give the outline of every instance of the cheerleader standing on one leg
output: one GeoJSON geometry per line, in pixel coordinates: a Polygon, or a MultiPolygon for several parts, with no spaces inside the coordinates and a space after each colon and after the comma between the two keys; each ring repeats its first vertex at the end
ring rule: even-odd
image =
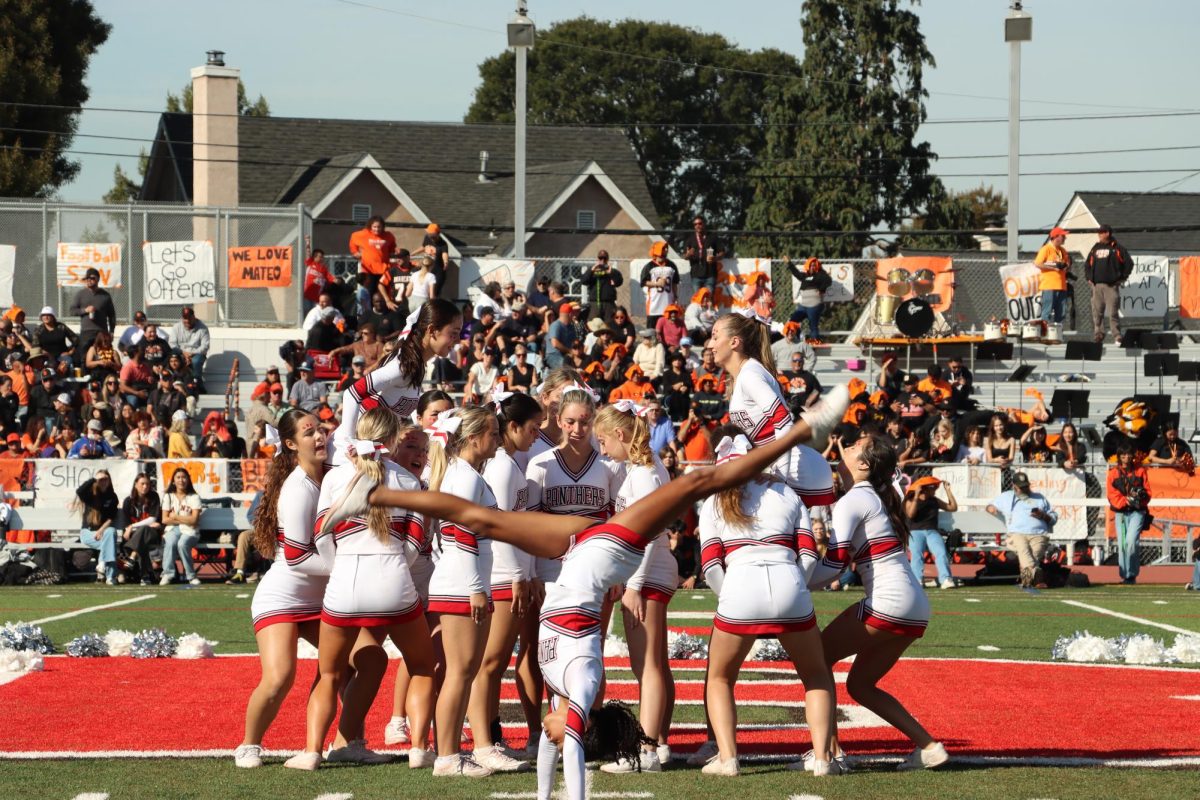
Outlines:
{"type": "MultiPolygon", "coordinates": [[[[366,670],[356,661],[353,679],[346,683],[356,642],[366,641],[381,654],[383,638],[390,635],[400,649],[411,671],[410,712],[419,731],[427,725],[433,702],[433,653],[423,611],[409,568],[409,556],[414,556],[425,533],[420,515],[397,507],[374,509],[368,514],[346,520],[318,535],[315,543],[320,555],[334,563],[322,606],[318,663],[320,676],[308,705],[306,749],[284,764],[297,769],[316,769],[322,761],[320,750],[336,713],[339,693],[344,701],[338,729],[348,742],[347,747],[330,751],[329,760],[376,763],[388,757],[367,751],[362,726],[386,669],[386,655],[381,670],[366,670]]],[[[389,409],[377,408],[365,412],[359,419],[355,444],[360,465],[347,464],[334,468],[325,477],[318,510],[318,526],[332,501],[361,470],[386,486],[420,491],[420,483],[398,465],[377,456],[375,443],[392,452],[403,435],[402,422],[389,409]]],[[[414,746],[409,753],[410,767],[428,766],[429,759],[421,748],[414,746]]]]}
{"type": "MultiPolygon", "coordinates": [[[[557,557],[567,553],[560,580],[548,587],[541,620],[539,651],[540,665],[549,685],[561,700],[544,721],[538,761],[538,796],[544,800],[552,794],[559,741],[564,752],[564,776],[569,799],[582,800],[584,793],[584,763],[590,739],[587,732],[598,716],[592,707],[602,684],[600,609],[609,587],[625,583],[641,563],[645,546],[681,514],[705,496],[747,482],[794,445],[816,436],[823,438],[840,419],[848,403],[844,387],[801,415],[803,419],[777,440],[720,466],[698,469],[673,481],[598,525],[580,516],[503,512],[435,492],[397,492],[377,487],[372,480],[360,477],[330,514],[327,525],[370,505],[398,504],[448,520],[497,541],[505,541],[539,557],[557,557]]],[[[637,741],[636,736],[621,736],[621,748],[637,741]]]]}
{"type": "Polygon", "coordinates": [[[295,681],[298,637],[317,646],[321,605],[329,573],[329,564],[321,560],[313,544],[313,533],[327,444],[316,417],[296,409],[283,415],[276,433],[279,439],[254,520],[253,544],[261,554],[275,563],[256,587],[251,609],[263,676],[247,703],[244,740],[235,750],[235,765],[248,768],[261,766],[261,741],[295,681]]]}
{"type": "MultiPolygon", "coordinates": [[[[624,624],[630,653],[631,666],[639,685],[639,706],[641,726],[653,744],[644,745],[637,764],[630,760],[601,765],[603,772],[626,773],[637,771],[659,772],[671,756],[667,741],[674,698],[674,684],[667,653],[667,607],[678,583],[678,569],[665,537],[659,537],[647,545],[640,565],[627,582],[622,600],[624,624]]],[[[615,510],[619,512],[668,483],[670,479],[664,467],[654,457],[649,448],[649,430],[636,405],[627,400],[598,410],[595,427],[596,437],[605,456],[625,467],[625,476],[615,498],[615,510]]]]}
{"type": "MultiPolygon", "coordinates": [[[[708,775],[735,776],[739,774],[736,743],[737,716],[733,690],[742,664],[760,635],[776,636],[789,655],[805,688],[805,713],[813,740],[814,774],[832,774],[828,753],[835,687],[825,662],[806,576],[818,559],[807,510],[792,490],[774,477],[761,477],[742,486],[734,486],[706,499],[701,507],[699,524],[704,575],[709,585],[718,594],[719,602],[710,644],[706,684],[706,707],[720,750],[702,769],[708,775]]],[[[717,447],[717,464],[744,457],[751,447],[745,436],[724,437],[717,447]]]]}
{"type": "MultiPolygon", "coordinates": [[[[853,562],[862,577],[866,597],[842,613],[822,631],[825,660],[830,666],[852,655],[855,659],[846,678],[846,689],[856,702],[878,715],[913,741],[917,748],[900,764],[900,769],[935,768],[950,760],[943,745],[935,740],[895,697],[877,686],[880,680],[890,671],[906,649],[922,636],[930,618],[930,605],[906,558],[907,528],[900,498],[892,483],[897,461],[896,450],[878,436],[868,435],[841,449],[840,475],[843,485],[851,487],[834,506],[831,537],[824,558],[816,565],[810,587],[827,584],[853,562]]],[[[834,730],[830,748],[835,760],[845,761],[834,730]]]]}
{"type": "MultiPolygon", "coordinates": [[[[435,776],[485,777],[493,772],[462,751],[462,724],[467,711],[471,685],[479,670],[487,640],[491,613],[490,580],[492,565],[491,541],[467,527],[441,518],[440,527],[442,554],[431,579],[429,613],[438,615],[445,658],[445,673],[438,697],[436,712],[437,757],[433,772],[435,776]]],[[[497,420],[490,406],[445,412],[434,426],[437,431],[430,452],[431,475],[429,487],[486,507],[496,508],[496,499],[481,474],[483,464],[495,454],[499,441],[497,420]]],[[[471,717],[472,730],[486,732],[489,720],[471,717]]]]}

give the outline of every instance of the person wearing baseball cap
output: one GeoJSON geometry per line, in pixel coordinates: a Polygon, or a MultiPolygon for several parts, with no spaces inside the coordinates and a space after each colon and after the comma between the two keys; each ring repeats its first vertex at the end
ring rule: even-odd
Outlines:
{"type": "Polygon", "coordinates": [[[89,268],[85,273],[83,287],[77,290],[69,308],[70,313],[80,317],[78,351],[81,358],[86,354],[97,334],[103,331],[111,334],[115,331],[116,315],[113,299],[107,290],[100,286],[101,274],[96,268],[89,268]]]}
{"type": "Polygon", "coordinates": [[[276,365],[269,365],[266,371],[264,380],[258,383],[252,391],[251,396],[251,401],[256,400],[260,397],[265,397],[269,394],[271,386],[281,382],[280,377],[280,368],[276,365]]]}
{"type": "Polygon", "coordinates": [[[903,507],[910,530],[909,546],[910,552],[910,566],[918,582],[924,584],[925,559],[926,549],[933,557],[936,569],[938,586],[942,589],[952,589],[957,585],[951,575],[948,553],[938,525],[938,515],[940,511],[954,512],[959,509],[950,486],[935,478],[926,476],[912,482],[906,492],[903,507]],[[939,486],[945,486],[946,501],[935,496],[939,486]]]}
{"type": "Polygon", "coordinates": [[[1041,569],[1042,559],[1048,544],[1048,536],[1058,520],[1058,515],[1043,494],[1032,491],[1029,476],[1024,472],[1015,472],[1012,476],[1012,489],[1002,493],[986,507],[987,512],[1001,517],[1005,520],[1008,532],[1006,544],[1009,549],[1016,552],[1020,566],[1020,586],[1027,587],[1045,588],[1041,569]]]}
{"type": "Polygon", "coordinates": [[[562,367],[564,363],[564,359],[570,356],[571,349],[578,336],[574,322],[574,317],[577,307],[573,302],[568,301],[560,304],[558,308],[558,318],[550,324],[543,343],[544,362],[547,369],[556,369],[562,367]]]}
{"type": "Polygon", "coordinates": [[[291,405],[302,409],[307,412],[312,413],[324,402],[328,393],[324,383],[315,381],[314,377],[314,364],[311,358],[306,358],[298,367],[300,379],[292,385],[289,396],[289,401],[291,405]]]}
{"type": "Polygon", "coordinates": [[[1039,250],[1034,261],[1039,270],[1039,289],[1041,293],[1041,319],[1047,323],[1061,323],[1064,317],[1067,294],[1067,275],[1071,262],[1071,257],[1064,247],[1068,231],[1060,227],[1054,227],[1049,234],[1048,240],[1039,250]]]}
{"type": "MultiPolygon", "coordinates": [[[[58,320],[55,310],[51,305],[41,308],[40,318],[42,323],[34,330],[34,340],[47,357],[52,366],[61,362],[70,366],[77,353],[78,335],[67,326],[58,320]]],[[[78,358],[82,362],[82,353],[78,358]]]]}
{"type": "Polygon", "coordinates": [[[1091,305],[1094,342],[1102,342],[1104,337],[1103,320],[1108,314],[1110,329],[1115,343],[1119,346],[1122,342],[1118,325],[1118,313],[1120,305],[1120,287],[1129,277],[1133,268],[1132,258],[1128,252],[1114,237],[1111,225],[1101,225],[1097,231],[1098,241],[1091,249],[1085,261],[1084,273],[1093,292],[1091,305]]]}
{"type": "Polygon", "coordinates": [[[115,452],[103,435],[103,425],[99,419],[90,419],[87,424],[85,433],[73,443],[67,455],[68,459],[96,459],[116,456],[115,452]]]}

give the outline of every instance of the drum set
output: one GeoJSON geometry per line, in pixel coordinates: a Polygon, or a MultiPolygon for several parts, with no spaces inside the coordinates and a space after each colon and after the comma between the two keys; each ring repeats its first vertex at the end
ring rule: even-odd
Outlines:
{"type": "Polygon", "coordinates": [[[880,280],[886,283],[884,292],[877,294],[874,316],[875,323],[882,328],[893,326],[902,334],[911,338],[919,338],[929,333],[937,320],[933,305],[941,302],[941,296],[933,292],[936,276],[932,270],[926,269],[910,272],[901,268],[895,268],[880,280]]]}

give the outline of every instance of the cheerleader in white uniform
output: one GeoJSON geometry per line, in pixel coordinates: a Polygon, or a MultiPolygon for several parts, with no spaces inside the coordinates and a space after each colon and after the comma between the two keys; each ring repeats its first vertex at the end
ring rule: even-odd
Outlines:
{"type": "Polygon", "coordinates": [[[445,357],[459,340],[462,326],[461,313],[453,303],[442,299],[432,299],[419,306],[408,319],[394,351],[381,365],[348,387],[343,394],[341,422],[334,434],[332,451],[327,455],[334,464],[346,463],[346,446],[354,437],[360,415],[371,408],[386,407],[405,419],[416,410],[427,363],[435,357],[445,357]]]}
{"type": "MultiPolygon", "coordinates": [[[[535,570],[535,558],[507,543],[493,542],[492,546],[491,595],[494,607],[483,661],[472,687],[468,712],[471,720],[486,719],[490,724],[481,730],[472,725],[475,760],[495,771],[520,771],[528,768],[528,764],[516,758],[504,743],[500,719],[500,692],[502,679],[511,659],[522,618],[527,613],[531,584],[535,570]]],[[[526,478],[512,456],[527,450],[538,435],[543,413],[537,401],[525,394],[502,392],[493,395],[502,441],[494,456],[487,464],[483,475],[494,495],[499,509],[505,511],[524,511],[527,505],[528,487],[526,478]]],[[[525,711],[529,731],[535,731],[540,720],[539,707],[533,706],[525,711]]]]}
{"type": "MultiPolygon", "coordinates": [[[[491,540],[468,527],[440,518],[441,555],[430,583],[429,613],[438,616],[445,659],[445,670],[435,712],[438,756],[432,773],[436,776],[484,777],[493,773],[462,750],[462,722],[467,712],[471,684],[478,673],[487,641],[491,611],[490,589],[492,566],[491,540]]],[[[499,443],[498,422],[490,407],[477,407],[443,413],[435,425],[436,432],[430,450],[430,490],[447,493],[485,507],[496,508],[496,499],[480,472],[487,460],[494,456],[499,443]]],[[[470,717],[472,731],[486,731],[490,719],[470,717]]]]}
{"type": "Polygon", "coordinates": [[[248,768],[261,766],[261,741],[294,683],[299,637],[314,645],[318,644],[320,611],[330,566],[318,556],[313,543],[313,532],[326,452],[326,438],[315,416],[295,409],[281,417],[278,430],[267,426],[276,449],[254,520],[253,542],[256,549],[274,563],[258,585],[250,606],[263,675],[247,703],[244,740],[235,750],[235,765],[248,768]]]}
{"type": "MultiPolygon", "coordinates": [[[[675,694],[667,648],[667,608],[678,584],[678,568],[664,535],[646,545],[640,565],[626,582],[622,598],[623,616],[632,669],[639,684],[639,710],[641,725],[652,744],[646,744],[640,756],[640,765],[625,760],[601,766],[602,771],[613,773],[644,771],[658,772],[671,757],[667,743],[675,694]]],[[[595,428],[596,437],[605,456],[626,468],[624,478],[615,498],[616,513],[667,484],[670,478],[662,464],[655,459],[649,448],[649,428],[642,415],[644,410],[631,401],[622,400],[598,410],[595,428]]]]}
{"type": "Polygon", "coordinates": [[[612,586],[626,583],[641,563],[646,545],[696,502],[709,494],[750,481],[791,447],[815,435],[824,438],[846,410],[845,391],[803,413],[802,420],[775,441],[718,467],[700,468],[669,483],[598,525],[583,516],[501,512],[436,492],[398,492],[378,487],[367,478],[360,478],[330,514],[327,525],[370,505],[397,504],[451,521],[497,541],[505,541],[539,557],[566,556],[560,581],[549,586],[541,617],[539,657],[543,673],[559,699],[544,720],[538,760],[538,797],[547,800],[552,794],[559,743],[564,752],[564,778],[570,800],[584,799],[585,758],[636,758],[644,734],[631,726],[617,725],[618,734],[607,726],[621,714],[610,706],[597,710],[592,708],[603,681],[600,612],[605,594],[612,586]],[[594,735],[603,726],[606,737],[594,735]]]}
{"type": "MultiPolygon", "coordinates": [[[[826,661],[830,665],[853,655],[855,659],[846,680],[846,689],[855,701],[884,719],[913,741],[917,748],[900,764],[901,769],[935,768],[950,760],[946,751],[894,696],[877,686],[909,646],[922,636],[930,618],[929,600],[912,572],[906,554],[908,531],[899,494],[892,485],[897,459],[896,450],[878,436],[868,435],[841,449],[839,472],[843,485],[851,487],[834,507],[829,544],[811,579],[810,587],[827,584],[853,563],[863,579],[865,598],[845,611],[825,628],[822,637],[826,661]]],[[[836,728],[830,747],[835,759],[845,759],[837,743],[836,728]]]]}
{"type": "MultiPolygon", "coordinates": [[[[735,776],[739,774],[736,744],[737,716],[733,690],[742,664],[760,635],[777,637],[791,658],[805,688],[805,714],[813,738],[814,774],[832,774],[828,752],[833,713],[834,684],[824,659],[812,601],[806,583],[817,557],[807,509],[793,491],[774,476],[765,476],[707,498],[701,506],[699,521],[703,572],[710,587],[718,594],[719,602],[710,644],[706,685],[706,710],[720,750],[702,770],[708,774],[735,776]]],[[[724,437],[716,447],[718,465],[746,455],[751,445],[744,436],[724,437]]]]}
{"type": "MultiPolygon", "coordinates": [[[[793,419],[777,378],[766,325],[755,317],[732,312],[719,318],[707,345],[712,349],[716,362],[734,379],[729,401],[729,418],[756,447],[772,441],[793,425],[793,419]]],[[[834,501],[832,471],[821,454],[826,444],[825,440],[815,439],[786,453],[773,467],[787,485],[797,492],[808,507],[831,505],[834,501]]]]}
{"type": "Polygon", "coordinates": [[[454,408],[454,400],[447,392],[435,389],[426,391],[420,396],[413,417],[414,423],[424,430],[431,430],[437,419],[439,414],[454,408]]]}
{"type": "Polygon", "coordinates": [[[575,369],[568,367],[562,367],[548,372],[544,380],[537,388],[537,400],[541,405],[544,413],[543,422],[535,439],[529,450],[512,454],[521,471],[525,471],[533,458],[557,447],[562,442],[562,432],[558,423],[558,407],[562,392],[572,385],[582,385],[583,379],[575,369]]]}
{"type": "MultiPolygon", "coordinates": [[[[306,749],[284,765],[301,769],[315,769],[321,764],[321,748],[337,710],[339,694],[343,703],[338,728],[349,744],[329,751],[328,760],[379,763],[390,758],[367,751],[362,726],[385,673],[387,661],[380,645],[389,634],[400,649],[411,675],[408,704],[417,739],[409,753],[410,768],[430,765],[423,739],[433,702],[434,655],[422,607],[409,568],[425,537],[423,518],[417,513],[394,507],[373,509],[371,514],[349,519],[316,536],[317,551],[333,565],[323,601],[318,659],[319,677],[308,703],[306,749]],[[362,647],[355,644],[365,636],[371,644],[370,663],[364,664],[362,647]],[[373,662],[382,656],[382,668],[373,662]]],[[[332,502],[362,469],[388,487],[420,491],[420,483],[405,470],[382,456],[382,450],[393,451],[404,433],[401,421],[391,410],[379,407],[361,414],[353,443],[361,465],[345,464],[330,471],[325,477],[317,514],[319,524],[332,502]]]]}

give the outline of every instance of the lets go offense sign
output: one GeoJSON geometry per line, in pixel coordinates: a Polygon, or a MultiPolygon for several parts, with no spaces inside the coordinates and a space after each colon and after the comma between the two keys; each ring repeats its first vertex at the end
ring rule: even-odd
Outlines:
{"type": "Polygon", "coordinates": [[[146,306],[163,305],[184,305],[215,302],[215,274],[212,242],[202,241],[174,241],[170,242],[147,242],[142,245],[145,268],[145,302],[146,306]]]}

